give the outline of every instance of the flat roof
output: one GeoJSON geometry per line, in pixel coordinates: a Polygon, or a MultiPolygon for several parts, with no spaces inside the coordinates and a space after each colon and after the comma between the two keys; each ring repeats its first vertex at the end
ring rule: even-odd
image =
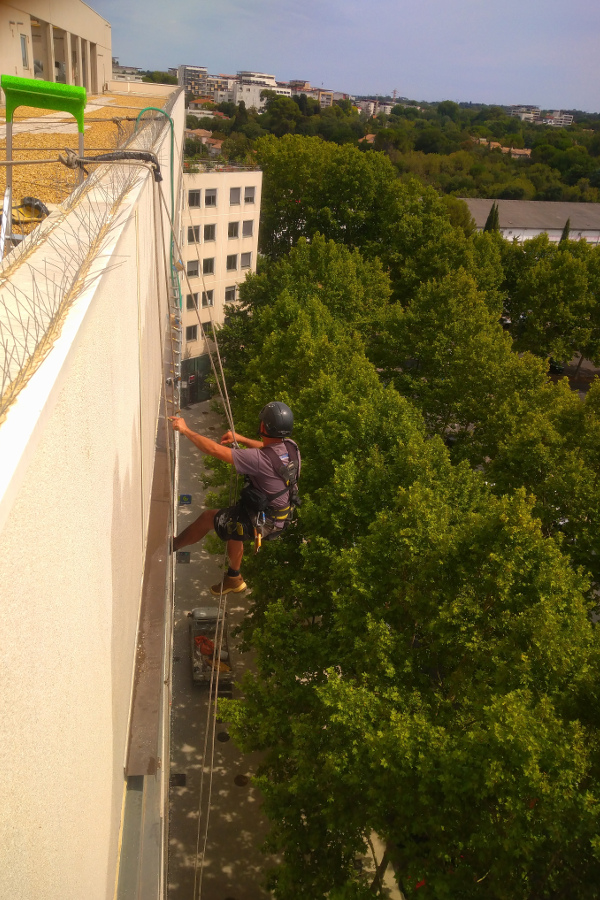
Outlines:
{"type": "Polygon", "coordinates": [[[500,228],[515,228],[562,229],[569,218],[571,231],[600,230],[600,203],[565,202],[467,198],[462,198],[467,205],[478,228],[484,227],[493,203],[498,205],[500,228]]]}

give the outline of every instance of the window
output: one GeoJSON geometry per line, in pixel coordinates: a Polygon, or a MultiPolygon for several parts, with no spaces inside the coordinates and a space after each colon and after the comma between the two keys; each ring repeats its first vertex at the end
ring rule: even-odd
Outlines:
{"type": "Polygon", "coordinates": [[[254,204],[255,200],[255,187],[245,187],[244,192],[244,200],[245,204],[254,204]]]}
{"type": "Polygon", "coordinates": [[[230,188],[230,205],[240,205],[241,199],[241,188],[230,188]]]}
{"type": "Polygon", "coordinates": [[[205,207],[216,207],[217,203],[217,189],[205,189],[205,207]]]}
{"type": "Polygon", "coordinates": [[[205,292],[202,292],[202,307],[206,308],[207,307],[213,307],[213,298],[214,294],[213,290],[209,290],[205,292]]]}
{"type": "Polygon", "coordinates": [[[253,220],[248,220],[243,222],[242,237],[253,237],[253,225],[254,224],[253,220]]]}
{"type": "Polygon", "coordinates": [[[210,275],[214,274],[214,258],[208,258],[203,260],[203,275],[210,275]]]}
{"type": "Polygon", "coordinates": [[[225,292],[225,303],[231,303],[236,300],[236,285],[226,287],[225,292]]]}
{"type": "Polygon", "coordinates": [[[239,238],[239,222],[230,222],[228,226],[228,238],[239,238]]]}
{"type": "Polygon", "coordinates": [[[198,276],[199,273],[198,260],[192,260],[187,262],[187,276],[198,276]]]}
{"type": "Polygon", "coordinates": [[[226,265],[226,269],[229,271],[237,270],[237,263],[238,259],[237,254],[227,255],[226,265]]]}
{"type": "Polygon", "coordinates": [[[188,243],[200,243],[200,226],[188,226],[188,243]]]}
{"type": "Polygon", "coordinates": [[[241,253],[241,269],[250,268],[251,264],[251,259],[252,255],[251,252],[246,253],[241,253]]]}
{"type": "Polygon", "coordinates": [[[21,33],[20,37],[22,57],[22,62],[23,68],[28,69],[29,67],[28,59],[27,42],[27,36],[22,34],[21,33]]]}
{"type": "Polygon", "coordinates": [[[204,234],[203,232],[204,241],[215,241],[216,237],[216,224],[208,224],[204,226],[204,234]]]}
{"type": "Polygon", "coordinates": [[[191,326],[186,326],[186,342],[191,342],[197,340],[198,326],[195,325],[191,326]]]}
{"type": "Polygon", "coordinates": [[[186,307],[188,310],[197,309],[198,307],[198,293],[191,294],[186,294],[186,307]]]}
{"type": "Polygon", "coordinates": [[[188,203],[189,207],[200,207],[201,203],[201,190],[190,190],[188,193],[188,203]]]}

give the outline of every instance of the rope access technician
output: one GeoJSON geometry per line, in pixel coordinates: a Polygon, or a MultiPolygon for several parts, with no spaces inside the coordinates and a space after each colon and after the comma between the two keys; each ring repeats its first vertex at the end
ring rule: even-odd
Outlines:
{"type": "Polygon", "coordinates": [[[237,473],[247,477],[237,505],[228,508],[206,510],[173,540],[173,552],[199,541],[213,528],[220,539],[227,542],[229,568],[221,583],[211,586],[211,594],[216,595],[245,591],[246,585],[240,573],[245,541],[255,540],[257,550],[262,540],[270,540],[281,536],[291,520],[293,508],[300,505],[297,488],[301,465],[300,453],[295,442],[289,439],[293,426],[292,410],[283,402],[275,401],[264,406],[259,415],[261,440],[253,440],[231,431],[225,432],[220,444],[189,429],[182,417],[171,417],[172,427],[185,436],[204,453],[233,465],[237,473]],[[249,449],[231,448],[225,445],[240,442],[249,449]]]}

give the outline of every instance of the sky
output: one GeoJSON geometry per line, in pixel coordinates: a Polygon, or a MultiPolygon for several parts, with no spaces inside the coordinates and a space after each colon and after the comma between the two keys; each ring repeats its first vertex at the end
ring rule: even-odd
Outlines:
{"type": "Polygon", "coordinates": [[[90,0],[90,4],[112,24],[113,52],[122,64],[162,70],[182,64],[205,65],[210,74],[232,74],[243,69],[273,73],[278,80],[305,79],[313,85],[357,95],[398,95],[417,100],[436,101],[445,99],[500,104],[533,104],[545,109],[579,109],[600,113],[600,4],[595,0],[371,0],[165,0],[90,0]]]}

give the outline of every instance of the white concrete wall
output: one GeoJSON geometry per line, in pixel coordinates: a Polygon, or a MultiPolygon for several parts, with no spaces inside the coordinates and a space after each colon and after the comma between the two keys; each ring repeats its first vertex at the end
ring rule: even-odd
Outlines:
{"type": "MultiPolygon", "coordinates": [[[[115,890],[124,785],[124,767],[159,398],[163,379],[160,336],[168,317],[161,242],[169,235],[156,236],[154,224],[155,187],[151,176],[144,173],[122,203],[109,242],[97,263],[103,274],[77,298],[49,355],[16,400],[0,429],[0,454],[19,454],[12,483],[0,500],[0,578],[2,596],[0,686],[2,733],[0,740],[0,896],[20,900],[111,900],[115,890]]],[[[165,176],[163,188],[169,201],[169,141],[165,130],[160,156],[165,176]]],[[[175,111],[178,160],[183,130],[183,95],[175,111]]]]}
{"type": "MultiPolygon", "coordinates": [[[[559,242],[562,235],[562,229],[551,229],[525,228],[516,226],[512,228],[501,228],[500,233],[508,240],[515,240],[522,241],[529,240],[542,234],[546,233],[551,242],[559,242]]],[[[570,236],[571,240],[585,239],[589,244],[600,244],[600,230],[578,230],[571,227],[570,236]]]]}
{"type": "MultiPolygon", "coordinates": [[[[200,319],[202,323],[209,323],[211,314],[216,325],[224,322],[225,288],[237,285],[244,280],[248,272],[256,272],[257,252],[261,202],[262,172],[258,170],[247,170],[228,167],[192,174],[185,174],[183,178],[184,196],[182,214],[180,246],[182,250],[183,262],[186,267],[188,262],[199,260],[199,270],[201,274],[205,257],[214,259],[214,275],[188,276],[193,293],[198,293],[200,319]],[[202,291],[213,290],[214,305],[211,310],[201,307],[202,291]],[[200,244],[188,243],[188,230],[190,226],[200,226],[200,244]],[[217,206],[205,206],[205,189],[217,189],[217,206]],[[201,191],[201,207],[189,206],[189,192],[197,190],[201,191]],[[204,241],[204,225],[215,224],[215,241],[204,241]],[[255,198],[253,204],[244,203],[244,188],[255,187],[255,198]],[[240,188],[240,205],[230,205],[230,188],[240,188]],[[239,222],[239,238],[228,238],[229,222],[239,222]],[[238,265],[236,270],[227,271],[227,255],[238,255],[238,265]],[[243,221],[254,222],[252,237],[243,237],[243,221]],[[241,269],[241,254],[251,252],[251,266],[246,269],[241,269]]],[[[195,357],[206,353],[207,349],[198,329],[198,340],[186,341],[186,328],[198,324],[198,316],[194,310],[187,309],[186,297],[190,290],[186,278],[182,275],[180,279],[183,297],[183,322],[184,356],[195,357]]]]}
{"type": "Polygon", "coordinates": [[[147,96],[154,97],[168,97],[175,89],[173,85],[165,85],[146,82],[125,82],[117,80],[112,80],[108,82],[108,91],[111,93],[129,93],[137,95],[139,97],[147,96]]]}

